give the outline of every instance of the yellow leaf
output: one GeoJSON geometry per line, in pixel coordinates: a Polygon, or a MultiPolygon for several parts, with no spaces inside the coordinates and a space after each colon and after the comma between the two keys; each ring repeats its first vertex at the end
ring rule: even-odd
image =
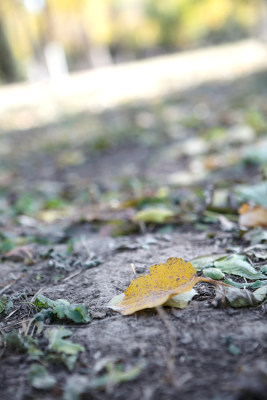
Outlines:
{"type": "Polygon", "coordinates": [[[167,222],[169,219],[175,215],[173,211],[169,209],[161,208],[150,208],[142,210],[136,213],[133,218],[132,218],[134,222],[158,223],[160,224],[163,223],[167,222]]]}
{"type": "Polygon", "coordinates": [[[138,278],[132,281],[128,288],[124,291],[125,296],[123,300],[115,304],[108,305],[114,310],[119,312],[124,315],[132,314],[137,311],[147,308],[154,308],[167,302],[167,300],[178,294],[190,291],[197,282],[201,281],[220,284],[226,286],[230,286],[220,282],[215,281],[209,278],[195,276],[197,271],[190,262],[186,262],[182,259],[173,257],[168,259],[165,264],[157,264],[150,267],[150,273],[147,275],[142,275],[138,278]]]}
{"type": "Polygon", "coordinates": [[[165,303],[168,299],[177,294],[189,291],[197,283],[198,279],[195,275],[196,274],[196,270],[190,262],[186,262],[180,258],[169,258],[165,264],[159,264],[151,266],[149,275],[143,275],[132,281],[130,285],[125,292],[125,298],[114,306],[112,308],[115,310],[120,312],[124,315],[131,314],[142,309],[155,307],[165,303]]]}
{"type": "MultiPolygon", "coordinates": [[[[162,305],[181,309],[186,308],[188,304],[197,293],[197,291],[193,289],[190,290],[185,293],[181,293],[172,297],[172,298],[169,299],[162,305]]],[[[115,309],[114,305],[115,306],[125,298],[125,293],[120,293],[122,294],[116,295],[109,301],[108,306],[110,308],[115,309]]]]}

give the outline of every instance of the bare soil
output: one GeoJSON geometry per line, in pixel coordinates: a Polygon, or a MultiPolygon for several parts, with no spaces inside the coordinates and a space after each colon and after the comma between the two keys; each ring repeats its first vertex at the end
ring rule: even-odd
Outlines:
{"type": "MultiPolygon", "coordinates": [[[[143,366],[141,372],[135,379],[88,389],[70,399],[111,399],[252,400],[266,400],[266,356],[267,346],[266,303],[255,308],[234,309],[218,302],[214,286],[204,283],[196,285],[198,294],[185,309],[144,310],[126,318],[106,307],[111,298],[125,290],[134,276],[130,264],[134,264],[137,275],[147,273],[151,265],[165,261],[170,257],[181,257],[187,261],[206,254],[230,252],[233,246],[243,247],[247,244],[238,233],[225,231],[217,220],[209,222],[204,218],[205,196],[197,194],[211,184],[230,189],[234,184],[258,182],[261,175],[258,166],[237,161],[211,170],[209,174],[190,185],[172,185],[169,177],[175,173],[193,171],[196,177],[198,166],[192,167],[192,161],[200,160],[203,154],[181,151],[187,139],[196,139],[209,129],[222,125],[226,131],[233,125],[243,126],[244,115],[251,107],[251,100],[265,113],[267,109],[264,103],[266,75],[262,74],[226,84],[214,84],[197,88],[189,92],[152,102],[130,105],[117,109],[108,110],[99,115],[83,114],[67,122],[23,132],[2,133],[1,179],[1,232],[19,244],[27,244],[31,257],[6,257],[3,249],[0,267],[0,295],[15,296],[13,313],[1,317],[0,328],[2,335],[17,329],[23,335],[28,332],[38,339],[44,352],[47,346],[44,331],[51,326],[67,326],[73,333],[71,340],[84,346],[86,350],[80,355],[73,371],[68,371],[64,365],[50,363],[44,358],[41,362],[58,381],[53,390],[36,390],[29,384],[28,373],[33,361],[28,355],[6,345],[2,336],[0,354],[0,400],[61,399],[66,393],[66,385],[70,382],[77,386],[84,380],[90,381],[107,373],[107,364],[119,365],[125,372],[136,366],[143,366]],[[32,321],[34,309],[30,302],[38,292],[52,299],[64,298],[73,303],[81,303],[88,307],[93,320],[85,326],[45,320],[43,332],[37,334],[32,321]],[[118,207],[119,203],[139,198],[153,197],[161,187],[169,189],[169,196],[180,214],[175,224],[132,226],[131,217],[136,210],[136,202],[127,207],[118,207]],[[62,199],[67,202],[67,208],[43,206],[39,210],[34,200],[43,201],[48,199],[62,199]],[[105,133],[92,142],[89,133],[95,129],[105,133]],[[101,261],[99,265],[88,268],[84,267],[88,258],[101,261]],[[26,194],[32,196],[26,205],[18,202],[26,194]],[[118,221],[125,223],[118,235],[118,221]],[[52,248],[51,256],[46,254],[52,248]]],[[[218,158],[233,147],[227,140],[203,156],[218,158]]],[[[243,143],[237,142],[232,149],[237,153],[243,143]]]]}

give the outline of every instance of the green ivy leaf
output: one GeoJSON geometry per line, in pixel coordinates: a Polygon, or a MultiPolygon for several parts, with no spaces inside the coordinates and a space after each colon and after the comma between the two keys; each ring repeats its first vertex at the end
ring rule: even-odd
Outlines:
{"type": "Polygon", "coordinates": [[[27,352],[32,359],[38,360],[41,355],[42,357],[43,353],[38,347],[37,348],[38,343],[37,339],[32,338],[31,336],[27,335],[22,336],[18,331],[14,330],[11,332],[3,335],[5,341],[7,345],[21,352],[27,352]]]}
{"type": "Polygon", "coordinates": [[[66,319],[72,321],[76,323],[88,323],[91,319],[85,306],[81,304],[72,304],[68,302],[68,301],[64,299],[52,300],[42,295],[38,295],[34,303],[40,312],[34,315],[37,321],[41,321],[47,318],[52,318],[54,317],[60,319],[66,319]]]}
{"type": "Polygon", "coordinates": [[[5,315],[7,315],[12,308],[13,306],[13,301],[9,298],[5,296],[2,296],[0,299],[0,314],[3,313],[5,315]]]}
{"type": "Polygon", "coordinates": [[[76,355],[80,352],[81,352],[85,351],[84,347],[69,340],[63,338],[71,336],[72,332],[71,330],[62,327],[58,329],[56,328],[55,328],[47,330],[45,334],[49,341],[49,349],[56,352],[60,353],[64,353],[68,355],[76,355]]]}
{"type": "Polygon", "coordinates": [[[34,388],[39,389],[48,390],[53,388],[56,384],[57,383],[55,378],[50,374],[48,372],[42,365],[37,364],[33,364],[30,369],[28,377],[29,381],[34,388]]]}

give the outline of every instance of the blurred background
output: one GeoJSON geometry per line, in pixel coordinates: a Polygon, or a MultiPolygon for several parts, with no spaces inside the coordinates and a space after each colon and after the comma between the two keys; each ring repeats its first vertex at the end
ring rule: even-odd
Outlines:
{"type": "MultiPolygon", "coordinates": [[[[267,180],[267,71],[267,2],[262,0],[6,0],[0,0],[0,217],[8,219],[26,215],[47,222],[79,214],[82,219],[112,220],[111,224],[120,224],[131,217],[125,211],[122,217],[106,215],[108,210],[133,199],[139,199],[134,207],[139,210],[154,202],[169,206],[177,214],[177,204],[181,204],[181,217],[189,210],[197,216],[206,186],[215,185],[226,200],[232,193],[232,185],[267,180]],[[96,217],[94,211],[78,211],[83,206],[103,204],[103,208],[96,217]]],[[[237,219],[237,203],[232,207],[231,211],[237,219]]],[[[229,210],[229,205],[219,203],[221,210],[229,210]]],[[[110,234],[110,226],[103,229],[104,234],[110,234]]],[[[265,197],[260,190],[257,202],[265,197]]]]}
{"type": "Polygon", "coordinates": [[[267,29],[266,2],[261,0],[178,0],[100,0],[1,0],[0,5],[0,85],[25,80],[32,82],[47,78],[57,78],[60,74],[64,74],[160,55],[252,37],[264,38],[267,29]]]}
{"type": "MultiPolygon", "coordinates": [[[[1,312],[7,310],[12,299],[22,305],[8,314],[8,330],[16,325],[24,337],[12,330],[13,340],[39,360],[40,352],[35,345],[31,302],[42,291],[75,300],[92,306],[94,318],[104,321],[109,293],[122,289],[132,273],[129,263],[137,263],[137,273],[143,273],[151,263],[172,256],[184,256],[187,261],[207,252],[234,254],[225,261],[225,271],[237,271],[238,281],[230,281],[237,287],[265,288],[267,279],[260,281],[267,266],[267,0],[0,0],[0,294],[5,290],[15,296],[0,299],[1,312]],[[108,269],[90,275],[83,275],[87,268],[96,267],[106,260],[108,269]],[[115,253],[126,251],[119,259],[115,253]],[[253,271],[252,264],[263,272],[253,271]],[[11,286],[19,279],[18,286],[11,286]]],[[[220,331],[217,339],[231,355],[219,364],[218,375],[223,368],[233,375],[230,381],[225,373],[212,389],[213,396],[222,386],[227,399],[266,399],[266,384],[262,384],[261,375],[266,380],[266,362],[261,341],[247,335],[248,327],[263,315],[264,305],[260,305],[252,318],[244,310],[244,325],[231,333],[220,331]],[[236,391],[243,372],[252,370],[241,364],[246,359],[260,375],[253,375],[244,396],[236,391]]],[[[21,399],[51,399],[63,395],[63,386],[57,386],[49,393],[31,392],[26,382],[28,359],[11,355],[6,377],[0,385],[8,394],[2,398],[11,398],[10,391],[17,386],[21,399]],[[18,360],[23,368],[23,376],[11,365],[18,360]]],[[[179,364],[184,373],[176,393],[192,393],[191,382],[201,391],[206,380],[196,384],[190,371],[186,373],[189,357],[179,356],[179,364]]],[[[130,370],[121,371],[108,360],[118,359],[124,366],[123,353],[120,349],[106,358],[107,375],[97,375],[95,381],[129,375],[130,370]]],[[[104,371],[102,352],[93,353],[74,370],[94,379],[94,369],[83,368],[93,360],[104,371]]],[[[218,298],[211,300],[211,291],[201,288],[198,297],[206,309],[220,304],[218,298]]],[[[171,391],[152,386],[141,386],[147,397],[161,393],[172,396],[171,391]]],[[[135,353],[135,344],[125,352],[132,367],[132,354],[142,361],[146,347],[135,353]]],[[[108,398],[112,384],[108,384],[106,394],[101,395],[93,389],[82,398],[108,398]]],[[[206,345],[201,339],[199,348],[204,351],[205,369],[208,364],[206,345]]],[[[173,336],[172,331],[166,361],[170,366],[173,336]]],[[[159,374],[164,377],[167,371],[158,370],[157,360],[152,360],[159,374]]],[[[224,323],[232,327],[225,309],[224,323]]],[[[55,379],[45,370],[44,379],[55,379]]],[[[110,398],[124,398],[115,391],[110,398]]],[[[166,377],[174,377],[171,365],[166,377]]],[[[214,337],[215,319],[210,327],[214,337]]],[[[201,368],[201,360],[192,357],[201,368]]],[[[40,358],[49,367],[48,358],[40,358]]],[[[82,394],[74,388],[73,396],[82,394]]],[[[192,312],[205,311],[203,306],[192,312]]],[[[62,385],[63,371],[59,370],[62,385]]],[[[223,308],[218,315],[222,318],[223,308]]]]}

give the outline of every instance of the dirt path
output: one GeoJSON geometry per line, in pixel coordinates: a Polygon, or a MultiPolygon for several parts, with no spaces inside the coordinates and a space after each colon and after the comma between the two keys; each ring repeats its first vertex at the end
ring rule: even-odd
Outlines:
{"type": "MultiPolygon", "coordinates": [[[[24,293],[24,299],[30,299],[37,290],[34,282],[36,274],[42,275],[42,281],[38,291],[52,299],[63,298],[75,303],[82,303],[89,307],[94,321],[84,326],[69,326],[73,333],[72,340],[85,348],[74,371],[68,372],[61,364],[51,365],[45,359],[44,364],[57,379],[57,391],[33,391],[28,382],[28,370],[33,361],[21,354],[5,350],[0,366],[1,376],[1,399],[7,399],[14,397],[20,399],[40,398],[45,399],[61,398],[63,389],[67,398],[77,398],[74,393],[85,392],[84,398],[103,399],[134,399],[141,398],[184,399],[246,399],[250,394],[239,394],[241,389],[254,396],[259,392],[258,398],[263,399],[264,382],[260,376],[264,372],[267,328],[266,323],[266,308],[236,310],[229,308],[217,309],[214,300],[214,288],[205,284],[198,285],[197,290],[199,294],[185,310],[167,309],[163,319],[155,310],[145,311],[129,317],[123,317],[109,310],[106,305],[114,295],[120,293],[129,283],[133,276],[130,264],[134,263],[137,273],[147,273],[149,265],[163,261],[172,256],[178,256],[189,259],[205,254],[224,251],[225,247],[214,243],[214,239],[207,240],[206,235],[195,232],[185,233],[180,232],[171,236],[165,235],[152,236],[157,242],[147,249],[126,250],[122,252],[115,249],[120,243],[120,239],[99,240],[93,239],[83,242],[83,246],[77,249],[80,256],[86,251],[93,251],[104,262],[100,266],[87,270],[82,267],[73,277],[56,285],[46,283],[54,272],[47,262],[29,268],[27,275],[12,287],[12,293],[24,293]],[[118,385],[111,382],[97,388],[86,388],[87,383],[95,380],[96,374],[101,376],[109,363],[120,366],[127,371],[139,366],[142,371],[135,380],[118,385]]],[[[23,319],[27,327],[29,322],[24,314],[28,311],[21,305],[16,319],[23,319]]],[[[1,323],[2,328],[9,330],[14,326],[14,318],[1,323]]],[[[132,245],[134,240],[129,238],[128,245],[132,245]]],[[[139,236],[139,240],[145,242],[145,237],[139,236]]]]}
{"type": "Polygon", "coordinates": [[[113,311],[107,306],[112,297],[123,292],[134,277],[132,263],[138,276],[148,273],[151,265],[165,261],[170,257],[181,257],[187,261],[203,255],[226,254],[262,275],[255,281],[236,274],[236,270],[225,272],[225,278],[232,279],[233,285],[255,285],[247,288],[250,293],[266,282],[267,237],[266,229],[256,228],[243,231],[238,224],[238,208],[245,201],[266,206],[266,134],[267,130],[266,73],[262,72],[227,82],[210,83],[164,97],[140,101],[96,113],[88,112],[67,116],[64,120],[23,131],[4,132],[0,138],[0,311],[0,400],[49,400],[120,399],[245,400],[266,398],[266,300],[252,307],[235,308],[212,284],[198,283],[195,288],[197,293],[187,307],[144,310],[127,317],[113,311]],[[136,222],[135,216],[148,209],[155,211],[149,221],[136,222]],[[42,307],[34,301],[45,295],[50,303],[36,316],[42,307]],[[166,208],[171,217],[159,222],[155,217],[166,208]],[[58,318],[53,314],[54,300],[65,299],[64,307],[58,303],[58,318]],[[91,321],[78,320],[87,306],[91,321]],[[79,305],[75,312],[67,302],[79,305]]]}

